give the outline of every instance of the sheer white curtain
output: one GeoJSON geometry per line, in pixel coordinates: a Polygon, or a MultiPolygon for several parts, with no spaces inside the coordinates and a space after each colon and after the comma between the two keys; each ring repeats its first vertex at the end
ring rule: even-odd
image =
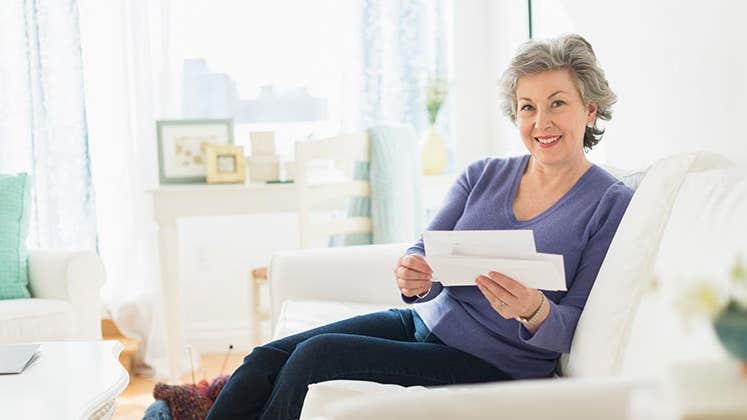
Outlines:
{"type": "Polygon", "coordinates": [[[100,253],[106,266],[108,280],[102,297],[117,326],[126,334],[143,340],[141,357],[159,373],[163,373],[165,350],[160,312],[159,281],[155,226],[152,215],[151,197],[147,191],[157,185],[157,155],[154,120],[167,113],[169,104],[160,100],[168,97],[168,71],[165,33],[169,2],[165,0],[158,2],[135,0],[104,2],[96,0],[80,0],[82,46],[93,180],[98,199],[97,216],[100,253]]]}
{"type": "MultiPolygon", "coordinates": [[[[450,3],[446,0],[408,0],[392,1],[360,0],[360,28],[359,32],[361,65],[361,85],[356,87],[361,93],[358,109],[363,128],[386,122],[398,122],[412,125],[419,137],[428,127],[425,99],[425,88],[427,79],[436,75],[450,80],[449,23],[451,16],[450,3]]],[[[450,129],[449,122],[450,104],[448,100],[440,111],[437,126],[446,136],[452,156],[455,142],[449,135],[450,129]]]]}
{"type": "Polygon", "coordinates": [[[31,174],[33,183],[30,230],[30,243],[31,247],[96,250],[95,203],[91,179],[82,74],[77,1],[62,2],[46,0],[6,2],[0,8],[0,172],[26,172],[31,174]]]}
{"type": "MultiPolygon", "coordinates": [[[[118,326],[125,332],[146,340],[144,360],[159,372],[166,352],[161,332],[159,277],[155,224],[152,215],[151,198],[147,191],[157,185],[157,158],[154,120],[165,118],[178,118],[181,114],[179,69],[181,65],[184,39],[169,39],[169,34],[178,33],[179,16],[187,7],[174,1],[116,0],[110,2],[80,0],[81,4],[81,30],[94,185],[97,192],[97,216],[100,252],[107,267],[109,280],[104,297],[118,326]]],[[[358,129],[383,120],[408,122],[422,129],[426,121],[422,95],[423,81],[429,73],[448,73],[444,54],[444,0],[388,2],[354,1],[338,0],[346,12],[334,16],[349,16],[349,21],[335,22],[349,30],[352,36],[334,45],[341,54],[351,54],[340,77],[340,97],[331,101],[342,130],[358,129]],[[433,30],[440,35],[431,38],[433,30]]],[[[220,2],[207,7],[225,9],[225,13],[232,13],[233,2],[220,2]]],[[[237,53],[246,55],[249,61],[259,55],[237,48],[237,53]]],[[[272,37],[266,37],[266,45],[275,45],[272,37]]],[[[304,81],[304,71],[299,71],[299,83],[304,81]]],[[[238,45],[243,45],[241,40],[225,39],[238,45]]]]}

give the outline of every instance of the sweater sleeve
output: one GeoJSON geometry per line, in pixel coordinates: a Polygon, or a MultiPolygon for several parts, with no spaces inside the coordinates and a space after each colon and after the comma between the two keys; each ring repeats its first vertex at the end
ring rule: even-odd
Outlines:
{"type": "MultiPolygon", "coordinates": [[[[485,158],[474,162],[467,167],[457,179],[448,192],[442,206],[433,218],[427,227],[425,231],[442,231],[453,230],[457,222],[464,212],[470,193],[476,182],[486,167],[489,158],[485,158]]],[[[423,298],[401,296],[403,301],[407,304],[425,302],[435,298],[443,289],[441,282],[433,282],[431,291],[423,298]]],[[[425,256],[424,242],[421,234],[420,238],[406,251],[405,255],[414,254],[425,256]]]]}
{"type": "Polygon", "coordinates": [[[619,224],[633,195],[633,191],[619,182],[609,187],[603,196],[590,222],[591,234],[582,255],[572,283],[568,291],[557,303],[546,299],[550,307],[549,315],[533,335],[529,330],[519,323],[519,336],[522,341],[533,346],[561,353],[569,353],[577,323],[619,224]]]}

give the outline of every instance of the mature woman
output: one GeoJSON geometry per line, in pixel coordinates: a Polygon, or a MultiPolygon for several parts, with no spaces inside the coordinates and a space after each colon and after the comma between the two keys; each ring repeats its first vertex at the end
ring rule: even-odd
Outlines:
{"type": "Polygon", "coordinates": [[[425,258],[422,239],[412,246],[395,266],[396,281],[405,302],[415,304],[412,309],[393,309],[344,320],[256,347],[232,376],[212,408],[209,418],[298,419],[309,384],[335,379],[349,379],[424,386],[470,383],[553,376],[560,354],[569,351],[575,327],[614,234],[633,193],[605,171],[587,160],[584,152],[599,143],[603,130],[597,129],[597,119],[609,120],[615,98],[588,42],[576,35],[525,44],[504,74],[501,85],[505,113],[517,126],[528,155],[509,158],[486,158],[470,164],[450,191],[445,205],[434,218],[428,230],[532,229],[538,252],[563,254],[567,291],[542,291],[522,286],[521,279],[513,279],[493,271],[475,278],[475,286],[447,287],[432,281],[432,272],[425,258]]]}

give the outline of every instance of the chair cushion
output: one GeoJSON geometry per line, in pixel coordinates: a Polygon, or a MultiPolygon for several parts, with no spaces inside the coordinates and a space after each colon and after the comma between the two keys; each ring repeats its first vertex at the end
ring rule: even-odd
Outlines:
{"type": "Polygon", "coordinates": [[[637,306],[643,293],[650,285],[654,277],[654,268],[661,238],[670,216],[670,212],[687,173],[716,168],[730,166],[730,162],[720,156],[708,153],[680,154],[653,164],[641,182],[619,226],[578,323],[570,354],[561,357],[561,370],[565,376],[607,376],[619,373],[627,347],[629,334],[637,306]]]}
{"type": "Polygon", "coordinates": [[[27,298],[31,295],[28,290],[28,277],[26,241],[28,232],[30,197],[30,179],[28,174],[23,173],[12,175],[0,174],[0,234],[0,300],[7,299],[27,298]]]}
{"type": "Polygon", "coordinates": [[[0,301],[0,343],[7,343],[64,340],[74,335],[75,317],[74,310],[71,304],[63,300],[30,298],[31,299],[17,299],[0,301]]]}
{"type": "Polygon", "coordinates": [[[284,337],[333,322],[368,313],[386,310],[393,307],[393,305],[377,304],[352,303],[336,301],[312,300],[286,300],[283,304],[277,323],[274,328],[274,338],[276,339],[284,337]]]}

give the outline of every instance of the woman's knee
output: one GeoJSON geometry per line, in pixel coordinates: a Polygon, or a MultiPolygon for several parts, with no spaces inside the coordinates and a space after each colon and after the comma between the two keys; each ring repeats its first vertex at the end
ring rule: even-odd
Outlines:
{"type": "Polygon", "coordinates": [[[292,363],[312,366],[321,367],[328,362],[333,363],[345,355],[350,353],[350,338],[347,334],[331,333],[325,333],[311,337],[297,345],[289,360],[292,363]]]}
{"type": "Polygon", "coordinates": [[[345,341],[346,335],[337,333],[324,333],[309,338],[298,345],[293,353],[293,354],[300,353],[305,354],[309,356],[313,356],[331,352],[342,343],[345,341]]]}
{"type": "Polygon", "coordinates": [[[279,371],[287,361],[290,354],[284,350],[278,349],[268,345],[256,346],[249,354],[244,357],[242,365],[236,370],[235,374],[240,373],[259,372],[262,374],[273,373],[279,371]]]}

